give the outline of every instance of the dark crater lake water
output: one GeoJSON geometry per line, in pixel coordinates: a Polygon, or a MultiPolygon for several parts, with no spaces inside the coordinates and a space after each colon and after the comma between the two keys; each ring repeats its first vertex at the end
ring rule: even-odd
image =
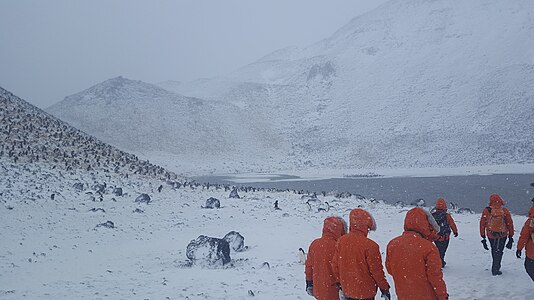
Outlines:
{"type": "Polygon", "coordinates": [[[193,178],[197,182],[203,183],[207,182],[214,183],[229,184],[237,186],[246,186],[270,188],[300,190],[317,193],[335,191],[362,195],[368,198],[375,198],[393,204],[398,201],[410,203],[418,199],[425,199],[427,206],[433,206],[438,197],[443,197],[448,202],[455,202],[460,207],[466,207],[480,213],[488,204],[490,194],[497,193],[505,200],[505,205],[513,214],[526,215],[532,204],[531,200],[534,195],[534,188],[529,184],[534,183],[534,174],[497,174],[490,175],[449,176],[437,177],[396,177],[384,178],[380,177],[370,178],[338,178],[319,180],[299,180],[298,177],[282,175],[271,181],[259,182],[235,183],[230,176],[205,176],[193,178]],[[277,181],[280,179],[292,179],[289,181],[277,181]]]}

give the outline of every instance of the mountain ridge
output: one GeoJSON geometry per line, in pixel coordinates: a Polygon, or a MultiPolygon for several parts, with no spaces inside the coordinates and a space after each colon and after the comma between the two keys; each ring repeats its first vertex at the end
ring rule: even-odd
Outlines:
{"type": "MultiPolygon", "coordinates": [[[[528,120],[534,118],[534,93],[527,87],[534,86],[534,3],[525,0],[509,3],[482,0],[466,1],[400,1],[394,0],[352,20],[329,37],[302,49],[291,47],[276,51],[225,76],[182,83],[168,89],[176,93],[226,105],[239,113],[240,118],[262,120],[228,128],[228,132],[254,127],[251,134],[232,136],[236,143],[254,154],[246,159],[265,165],[280,162],[273,169],[295,168],[442,167],[533,162],[534,135],[528,120]],[[257,130],[273,137],[250,143],[257,130]],[[262,162],[266,157],[275,157],[268,163],[262,162]]],[[[229,150],[223,156],[237,162],[244,162],[243,157],[229,150]]],[[[227,114],[222,109],[218,116],[227,114]]]]}
{"type": "Polygon", "coordinates": [[[142,160],[133,154],[127,153],[102,142],[96,138],[70,126],[66,123],[47,113],[0,87],[0,116],[2,127],[0,131],[0,138],[3,142],[0,146],[0,158],[10,163],[21,164],[43,164],[53,168],[63,169],[70,172],[81,170],[88,173],[93,172],[107,173],[125,176],[137,174],[158,179],[173,180],[178,179],[178,175],[163,168],[142,160]]]}

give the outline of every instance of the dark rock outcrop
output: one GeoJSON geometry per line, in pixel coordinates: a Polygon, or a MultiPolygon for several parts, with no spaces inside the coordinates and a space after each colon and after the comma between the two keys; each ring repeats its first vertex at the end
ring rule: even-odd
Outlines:
{"type": "Polygon", "coordinates": [[[112,229],[115,228],[115,227],[113,222],[108,220],[104,223],[101,223],[95,226],[98,228],[99,227],[103,227],[112,229]]]}
{"type": "Polygon", "coordinates": [[[186,252],[187,258],[191,260],[193,264],[203,265],[209,267],[215,267],[224,265],[230,262],[230,248],[229,244],[226,240],[200,235],[197,239],[193,240],[187,245],[186,252]]]}
{"type": "Polygon", "coordinates": [[[239,232],[233,231],[231,231],[222,238],[229,243],[231,249],[237,252],[240,252],[246,250],[247,248],[244,244],[244,238],[239,232]]]}
{"type": "Polygon", "coordinates": [[[113,190],[113,194],[115,194],[117,196],[122,196],[123,194],[123,189],[120,187],[115,187],[113,190]]]}
{"type": "Polygon", "coordinates": [[[136,203],[144,203],[149,204],[151,200],[150,196],[148,194],[142,193],[144,194],[140,194],[135,200],[136,203]]]}
{"type": "Polygon", "coordinates": [[[73,187],[75,190],[80,192],[83,191],[84,187],[83,183],[78,182],[74,184],[73,187]]]}
{"type": "Polygon", "coordinates": [[[410,205],[419,207],[423,207],[426,206],[426,201],[423,199],[416,199],[416,200],[410,203],[410,205]]]}
{"type": "Polygon", "coordinates": [[[458,214],[474,214],[475,212],[469,208],[459,208],[457,211],[458,214]]]}
{"type": "Polygon", "coordinates": [[[212,209],[216,208],[220,208],[220,200],[219,200],[215,198],[211,197],[206,200],[206,204],[205,206],[201,206],[201,208],[212,209]]]}
{"type": "Polygon", "coordinates": [[[229,198],[233,198],[240,199],[240,197],[238,193],[237,188],[234,188],[231,192],[229,196],[229,198]]]}

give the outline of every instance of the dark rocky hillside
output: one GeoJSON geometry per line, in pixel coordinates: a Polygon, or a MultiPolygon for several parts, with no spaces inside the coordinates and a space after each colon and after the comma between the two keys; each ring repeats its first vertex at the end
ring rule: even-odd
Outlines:
{"type": "Polygon", "coordinates": [[[175,180],[177,175],[147,161],[140,160],[137,156],[127,153],[100,141],[39,109],[0,87],[0,141],[0,158],[15,163],[40,163],[52,165],[53,168],[62,168],[66,170],[72,170],[79,169],[89,171],[108,173],[113,173],[126,176],[130,174],[137,174],[154,178],[168,180],[175,180]]]}

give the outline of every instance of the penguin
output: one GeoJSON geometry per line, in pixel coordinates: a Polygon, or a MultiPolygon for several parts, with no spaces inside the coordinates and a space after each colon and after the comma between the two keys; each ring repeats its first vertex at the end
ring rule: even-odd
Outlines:
{"type": "Polygon", "coordinates": [[[298,253],[299,263],[301,264],[305,264],[307,255],[305,251],[301,248],[299,248],[298,251],[299,251],[298,253]]]}
{"type": "Polygon", "coordinates": [[[329,203],[325,201],[325,203],[324,201],[325,206],[318,207],[317,213],[318,212],[319,212],[323,211],[328,212],[330,208],[330,207],[329,203]]]}

